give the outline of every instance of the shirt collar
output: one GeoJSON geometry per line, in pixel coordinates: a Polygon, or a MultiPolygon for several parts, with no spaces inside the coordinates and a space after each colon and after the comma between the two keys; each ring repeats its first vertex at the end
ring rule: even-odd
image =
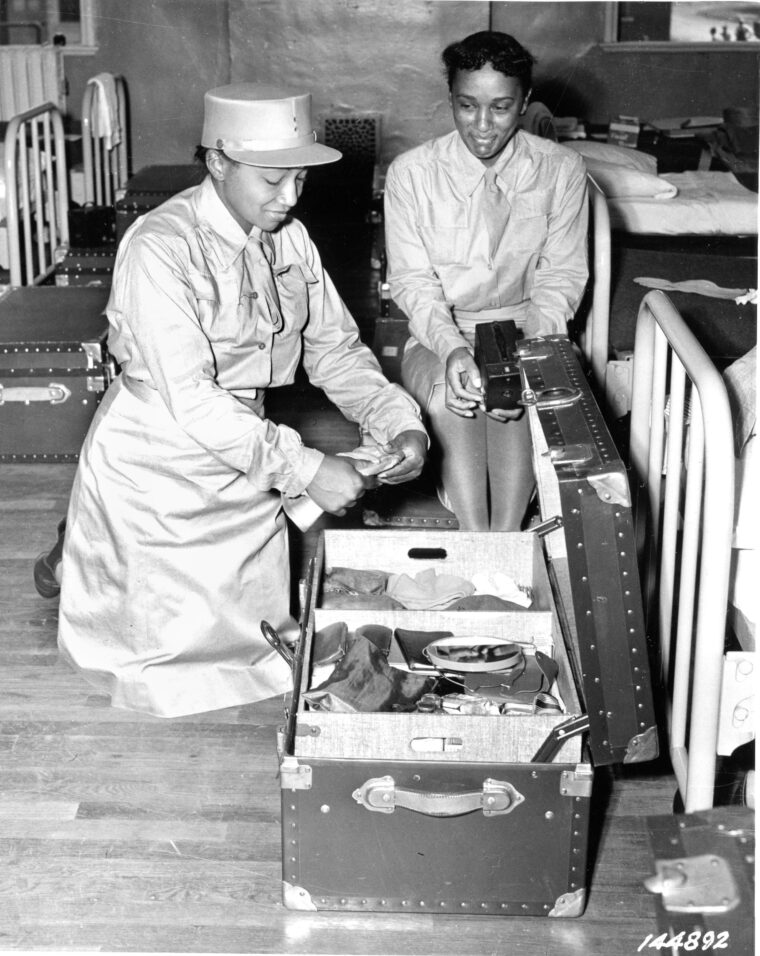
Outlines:
{"type": "Polygon", "coordinates": [[[254,225],[249,234],[246,234],[220,199],[214,187],[211,176],[207,176],[198,188],[195,197],[198,228],[206,246],[214,255],[220,267],[225,270],[232,265],[245,248],[250,238],[254,239],[266,246],[269,251],[270,261],[274,261],[275,248],[272,236],[254,225]]]}
{"type": "MultiPolygon", "coordinates": [[[[464,193],[470,196],[484,178],[487,167],[467,149],[459,134],[455,131],[456,139],[454,143],[454,162],[458,180],[464,193]]],[[[502,189],[506,190],[513,184],[514,176],[510,163],[518,150],[519,130],[512,137],[493,165],[496,171],[496,177],[502,189]]]]}

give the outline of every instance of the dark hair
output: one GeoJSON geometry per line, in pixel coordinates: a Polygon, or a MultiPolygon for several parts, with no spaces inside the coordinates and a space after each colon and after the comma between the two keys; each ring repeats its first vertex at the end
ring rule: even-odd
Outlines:
{"type": "Polygon", "coordinates": [[[489,63],[495,70],[519,80],[524,96],[530,91],[532,84],[532,69],[535,59],[516,39],[507,34],[494,31],[480,31],[446,47],[442,54],[449,90],[452,88],[455,76],[459,70],[472,71],[479,70],[489,63]]]}

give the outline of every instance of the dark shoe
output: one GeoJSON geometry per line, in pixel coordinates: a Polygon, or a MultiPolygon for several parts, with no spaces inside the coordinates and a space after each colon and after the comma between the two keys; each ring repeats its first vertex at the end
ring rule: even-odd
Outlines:
{"type": "Polygon", "coordinates": [[[50,551],[38,557],[34,565],[34,583],[37,591],[43,598],[54,598],[60,594],[60,586],[55,575],[55,570],[61,560],[65,533],[66,519],[62,518],[57,527],[58,535],[56,543],[50,551]]]}

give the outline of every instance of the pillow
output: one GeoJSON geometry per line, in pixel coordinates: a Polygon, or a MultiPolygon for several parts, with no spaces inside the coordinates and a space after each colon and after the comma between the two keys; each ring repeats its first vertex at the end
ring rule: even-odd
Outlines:
{"type": "Polygon", "coordinates": [[[678,194],[678,189],[673,183],[652,174],[617,164],[588,159],[584,159],[588,172],[607,198],[644,198],[662,200],[673,198],[678,194]]]}
{"type": "Polygon", "coordinates": [[[584,140],[576,140],[563,142],[564,146],[573,150],[588,160],[601,161],[620,165],[655,175],[657,171],[657,161],[655,157],[631,148],[617,146],[613,144],[584,140]]]}

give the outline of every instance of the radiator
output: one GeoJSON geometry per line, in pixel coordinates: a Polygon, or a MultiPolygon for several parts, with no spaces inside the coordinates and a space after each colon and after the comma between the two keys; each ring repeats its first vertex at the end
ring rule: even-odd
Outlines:
{"type": "Polygon", "coordinates": [[[49,45],[45,46],[28,45],[7,47],[0,46],[0,122],[7,122],[14,116],[27,110],[49,102],[65,113],[65,87],[63,67],[63,56],[61,47],[49,45]]]}

